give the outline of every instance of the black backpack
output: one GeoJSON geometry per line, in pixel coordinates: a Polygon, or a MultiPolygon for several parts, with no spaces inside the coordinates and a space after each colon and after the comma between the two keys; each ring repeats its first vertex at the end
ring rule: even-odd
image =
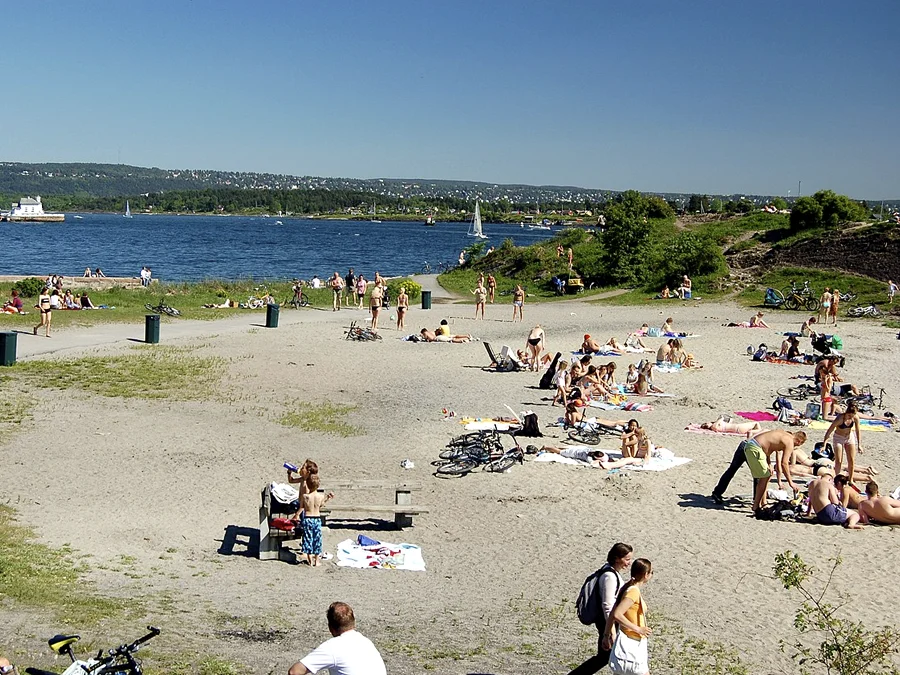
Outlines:
{"type": "Polygon", "coordinates": [[[514,432],[513,436],[536,437],[542,437],[543,435],[539,429],[538,418],[535,413],[529,413],[524,416],[522,422],[522,429],[514,432]]]}
{"type": "Polygon", "coordinates": [[[554,387],[552,383],[553,378],[557,371],[559,359],[561,358],[562,354],[561,352],[557,352],[550,366],[542,375],[539,384],[539,389],[553,389],[554,387]]]}
{"type": "Polygon", "coordinates": [[[583,584],[576,601],[576,613],[581,623],[585,625],[594,625],[604,620],[601,604],[600,589],[600,579],[604,573],[610,572],[614,575],[616,583],[616,596],[621,588],[621,578],[609,564],[605,563],[602,567],[586,578],[583,584]]]}

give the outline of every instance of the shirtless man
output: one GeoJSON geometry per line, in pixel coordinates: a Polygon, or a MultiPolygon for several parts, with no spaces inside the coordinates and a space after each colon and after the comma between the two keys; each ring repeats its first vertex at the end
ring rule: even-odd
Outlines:
{"type": "Polygon", "coordinates": [[[580,351],[584,354],[591,354],[600,351],[600,345],[596,340],[592,338],[590,334],[585,334],[583,342],[581,346],[580,351]]]}
{"type": "Polygon", "coordinates": [[[799,490],[792,480],[790,465],[794,449],[805,443],[807,437],[803,431],[792,433],[782,430],[769,430],[761,433],[740,443],[727,470],[723,474],[712,493],[713,500],[720,504],[724,503],[724,492],[739,469],[746,462],[754,479],[754,511],[764,505],[768,484],[772,474],[770,464],[773,458],[777,461],[776,465],[778,481],[780,487],[782,472],[795,493],[799,490]]]}
{"type": "Polygon", "coordinates": [[[873,480],[866,485],[866,492],[867,498],[859,503],[858,509],[861,522],[865,524],[870,523],[900,525],[900,500],[879,495],[879,486],[873,480]]]}
{"type": "Polygon", "coordinates": [[[810,482],[808,489],[811,508],[815,512],[817,523],[825,525],[842,525],[849,529],[862,529],[859,524],[860,514],[856,512],[850,512],[841,504],[841,500],[833,482],[833,475],[825,474],[810,482]]]}
{"type": "Polygon", "coordinates": [[[560,448],[549,446],[544,446],[540,448],[540,452],[546,452],[559,455],[566,458],[578,460],[606,470],[611,470],[631,465],[642,465],[645,460],[634,457],[627,457],[617,460],[613,460],[601,450],[589,450],[585,448],[560,448]]]}

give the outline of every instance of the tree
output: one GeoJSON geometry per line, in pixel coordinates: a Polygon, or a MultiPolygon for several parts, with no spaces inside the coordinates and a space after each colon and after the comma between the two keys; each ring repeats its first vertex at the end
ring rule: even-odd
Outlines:
{"type": "MultiPolygon", "coordinates": [[[[606,277],[614,283],[633,284],[646,279],[646,267],[652,227],[643,217],[627,216],[616,209],[613,223],[609,224],[602,236],[603,251],[602,256],[606,277]]],[[[619,209],[625,210],[619,205],[619,209]]]]}
{"type": "Polygon", "coordinates": [[[705,276],[724,273],[728,268],[721,250],[715,241],[708,237],[686,231],[668,240],[657,252],[656,274],[658,283],[676,286],[683,275],[694,276],[705,276]]]}
{"type": "Polygon", "coordinates": [[[772,205],[779,210],[787,210],[789,207],[787,202],[784,198],[780,197],[775,197],[772,201],[772,205]]]}
{"type": "Polygon", "coordinates": [[[823,217],[823,209],[820,203],[812,197],[800,197],[795,201],[790,214],[790,229],[795,230],[807,229],[821,226],[823,217]]]}

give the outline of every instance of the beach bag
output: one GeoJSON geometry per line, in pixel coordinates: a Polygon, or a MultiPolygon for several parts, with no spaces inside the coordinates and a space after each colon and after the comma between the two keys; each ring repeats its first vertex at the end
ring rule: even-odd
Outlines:
{"type": "Polygon", "coordinates": [[[767,345],[763,343],[759,345],[759,346],[752,356],[752,361],[764,361],[767,355],[767,345]]]}
{"type": "Polygon", "coordinates": [[[270,522],[270,528],[281,531],[292,532],[295,530],[297,523],[287,518],[276,517],[278,518],[272,518],[270,522]]]}
{"type": "Polygon", "coordinates": [[[647,333],[647,337],[661,337],[662,333],[660,328],[654,327],[649,327],[647,333]]]}
{"type": "Polygon", "coordinates": [[[620,629],[610,654],[609,665],[610,671],[616,675],[644,675],[649,671],[648,650],[648,643],[646,639],[635,640],[627,635],[620,629]]]}
{"type": "Polygon", "coordinates": [[[523,420],[522,429],[514,432],[513,436],[538,437],[542,437],[543,435],[539,429],[538,418],[535,413],[529,413],[523,416],[523,420]]]}
{"type": "Polygon", "coordinates": [[[813,420],[817,419],[820,415],[821,411],[821,407],[819,403],[812,402],[808,402],[804,413],[804,417],[808,419],[813,420]]]}
{"type": "Polygon", "coordinates": [[[602,613],[601,603],[600,580],[603,574],[610,573],[614,575],[616,584],[616,594],[617,596],[621,585],[621,578],[609,564],[605,562],[603,566],[585,579],[576,601],[576,611],[579,621],[584,625],[595,625],[605,620],[602,613]]]}
{"type": "Polygon", "coordinates": [[[843,349],[843,342],[841,338],[837,335],[833,335],[830,340],[832,349],[841,350],[843,349]]]}
{"type": "Polygon", "coordinates": [[[813,460],[823,459],[834,460],[834,451],[831,443],[817,442],[811,454],[813,460]]]}
{"type": "Polygon", "coordinates": [[[786,408],[779,408],[777,417],[776,421],[784,423],[790,423],[794,417],[791,414],[792,410],[790,411],[786,408]]]}
{"type": "Polygon", "coordinates": [[[795,518],[795,513],[793,505],[788,500],[781,500],[772,503],[756,511],[755,514],[756,519],[762,520],[773,521],[790,520],[795,518]]]}
{"type": "Polygon", "coordinates": [[[789,410],[793,410],[793,407],[790,401],[784,397],[777,397],[773,403],[771,407],[775,410],[781,410],[785,409],[789,410]]]}

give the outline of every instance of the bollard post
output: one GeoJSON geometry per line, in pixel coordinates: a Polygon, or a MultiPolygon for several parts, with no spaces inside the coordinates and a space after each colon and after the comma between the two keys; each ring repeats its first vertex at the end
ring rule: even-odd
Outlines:
{"type": "Polygon", "coordinates": [[[160,324],[160,315],[157,314],[145,315],[145,343],[150,344],[159,344],[160,324]]]}
{"type": "Polygon", "coordinates": [[[421,292],[422,296],[421,303],[421,308],[424,310],[430,310],[432,303],[432,291],[429,289],[423,289],[421,292]]]}
{"type": "Polygon", "coordinates": [[[267,305],[266,312],[266,328],[277,328],[279,319],[280,308],[279,305],[273,303],[267,305]]]}
{"type": "Polygon", "coordinates": [[[17,334],[14,332],[0,332],[0,366],[12,366],[16,363],[17,334]]]}

